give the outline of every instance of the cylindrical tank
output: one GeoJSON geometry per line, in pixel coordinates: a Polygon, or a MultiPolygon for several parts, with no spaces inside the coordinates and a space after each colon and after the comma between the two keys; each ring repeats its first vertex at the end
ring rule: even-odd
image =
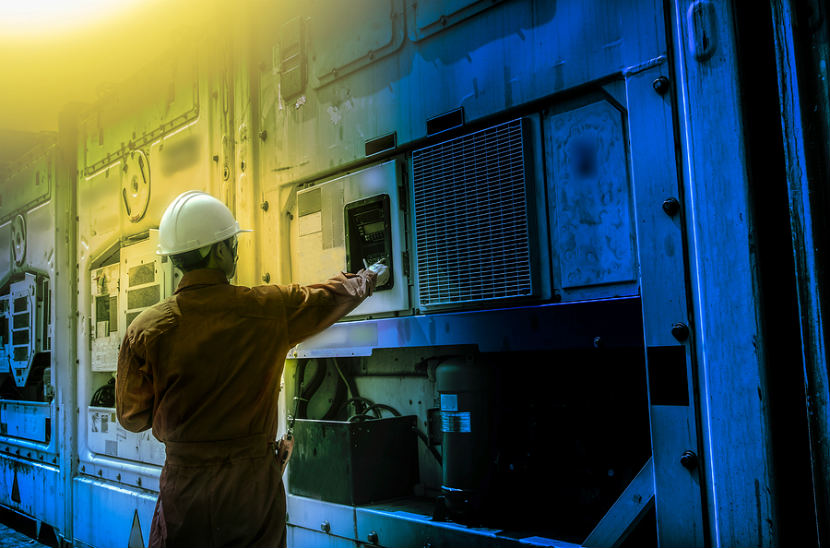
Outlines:
{"type": "Polygon", "coordinates": [[[490,468],[490,430],[488,377],[486,368],[471,357],[459,357],[446,359],[436,369],[436,382],[440,400],[443,455],[442,498],[438,503],[443,505],[449,517],[457,521],[473,521],[481,509],[486,493],[490,468]]]}

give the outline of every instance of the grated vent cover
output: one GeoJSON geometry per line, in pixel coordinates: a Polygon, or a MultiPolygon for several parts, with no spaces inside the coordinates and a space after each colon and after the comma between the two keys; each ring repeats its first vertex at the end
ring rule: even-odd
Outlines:
{"type": "Polygon", "coordinates": [[[523,120],[518,119],[503,124],[415,151],[412,155],[418,285],[421,306],[442,305],[529,295],[533,292],[524,141],[523,120]]]}

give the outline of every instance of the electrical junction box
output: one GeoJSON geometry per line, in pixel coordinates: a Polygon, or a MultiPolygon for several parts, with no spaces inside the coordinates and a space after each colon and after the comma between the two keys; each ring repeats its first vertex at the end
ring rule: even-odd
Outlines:
{"type": "Polygon", "coordinates": [[[418,455],[416,433],[416,415],[409,415],[356,422],[297,419],[294,425],[294,434],[297,440],[289,469],[290,476],[289,490],[292,494],[341,504],[356,505],[393,498],[411,496],[418,479],[418,455]]]}
{"type": "Polygon", "coordinates": [[[348,315],[354,316],[407,310],[409,306],[408,279],[404,223],[399,192],[402,181],[399,163],[393,160],[297,191],[297,231],[292,234],[292,267],[293,281],[305,285],[322,282],[341,271],[354,273],[363,268],[363,259],[370,263],[383,257],[390,270],[390,281],[375,291],[372,298],[365,301],[348,315]]]}

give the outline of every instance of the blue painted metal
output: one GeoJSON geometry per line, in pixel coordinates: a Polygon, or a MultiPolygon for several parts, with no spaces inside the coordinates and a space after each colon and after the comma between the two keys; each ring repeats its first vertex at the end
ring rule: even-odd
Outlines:
{"type": "Polygon", "coordinates": [[[87,545],[100,547],[109,546],[128,546],[135,513],[138,513],[140,528],[145,544],[149,539],[150,527],[158,493],[141,489],[129,489],[114,483],[90,478],[79,477],[74,479],[72,493],[74,510],[84,517],[77,516],[74,521],[73,538],[87,545]]]}
{"type": "Polygon", "coordinates": [[[699,11],[700,2],[678,0],[671,3],[671,17],[678,100],[685,229],[687,233],[690,306],[693,312],[693,342],[698,359],[701,413],[702,471],[710,532],[708,541],[715,546],[768,546],[776,544],[776,514],[772,469],[762,337],[757,301],[758,289],[747,186],[746,157],[741,119],[740,96],[749,91],[740,89],[736,62],[734,22],[731,3],[711,3],[714,7],[699,11]],[[689,20],[705,12],[704,31],[717,34],[717,48],[706,59],[698,59],[689,47],[689,20]]]}
{"type": "Polygon", "coordinates": [[[827,325],[826,321],[828,293],[825,287],[828,261],[826,257],[827,233],[822,233],[826,227],[827,202],[821,203],[821,188],[827,188],[826,177],[817,168],[822,159],[826,166],[829,159],[826,148],[809,142],[812,135],[823,134],[826,140],[829,131],[830,103],[827,93],[828,64],[830,60],[827,41],[827,14],[819,3],[795,4],[788,0],[771,1],[779,83],[779,96],[788,187],[793,251],[795,261],[805,386],[806,390],[818,538],[820,546],[830,544],[830,378],[828,371],[827,325]],[[813,65],[805,64],[796,58],[799,47],[805,48],[807,44],[797,44],[805,38],[798,35],[796,9],[813,10],[813,16],[818,20],[812,35],[813,65]],[[809,88],[814,78],[817,97],[802,97],[802,87],[809,88]],[[808,125],[819,126],[810,132],[808,125]],[[818,158],[823,147],[824,159],[818,158]]]}
{"type": "Polygon", "coordinates": [[[406,546],[427,546],[514,547],[525,546],[538,547],[577,548],[577,544],[564,541],[486,527],[473,527],[450,522],[433,521],[432,516],[432,501],[410,499],[360,507],[346,506],[289,494],[287,501],[289,530],[289,540],[293,534],[295,540],[313,542],[313,546],[352,546],[356,543],[391,547],[406,546]]]}
{"type": "Polygon", "coordinates": [[[677,323],[687,324],[689,315],[685,296],[686,280],[684,271],[683,236],[680,220],[667,215],[662,208],[663,200],[679,194],[673,134],[673,116],[670,98],[659,94],[652,88],[654,80],[668,73],[668,67],[663,63],[640,71],[629,70],[626,77],[627,103],[632,159],[633,190],[642,294],[645,343],[647,348],[678,348],[681,364],[654,362],[652,352],[647,352],[652,452],[654,464],[655,504],[658,527],[658,542],[660,546],[701,546],[705,538],[699,470],[686,470],[680,463],[680,456],[687,450],[699,452],[696,422],[697,395],[692,382],[694,370],[691,348],[672,334],[672,326],[677,323]],[[653,382],[660,368],[677,367],[685,381],[682,388],[687,392],[686,404],[665,405],[658,392],[661,388],[653,382]]]}
{"type": "Polygon", "coordinates": [[[483,352],[540,350],[593,347],[598,344],[608,348],[642,347],[639,298],[628,297],[577,303],[562,303],[489,310],[434,314],[339,323],[300,344],[289,353],[289,357],[299,358],[371,355],[373,349],[473,345],[483,352]]]}

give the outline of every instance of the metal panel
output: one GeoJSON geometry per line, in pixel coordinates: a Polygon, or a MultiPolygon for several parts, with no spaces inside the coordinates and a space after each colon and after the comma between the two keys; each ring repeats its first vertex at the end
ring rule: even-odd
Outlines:
{"type": "Polygon", "coordinates": [[[405,348],[431,346],[477,345],[481,352],[537,350],[602,346],[609,348],[642,346],[642,319],[639,298],[621,298],[574,304],[558,304],[469,312],[461,312],[338,323],[298,345],[288,353],[290,357],[369,356],[374,348],[405,348]]]}
{"type": "Polygon", "coordinates": [[[351,540],[316,531],[294,526],[288,524],[287,529],[287,546],[302,546],[322,548],[358,548],[363,545],[351,540]]]}
{"type": "Polygon", "coordinates": [[[419,41],[473,16],[486,9],[498,3],[503,0],[421,0],[417,1],[411,0],[407,5],[409,24],[409,36],[412,41],[419,41]]]}
{"type": "MultiPolygon", "coordinates": [[[[662,207],[663,201],[679,194],[670,97],[658,94],[652,83],[668,69],[661,62],[645,70],[635,69],[626,72],[626,79],[638,252],[640,268],[645,343],[648,348],[680,346],[680,371],[689,379],[694,379],[693,359],[687,333],[673,336],[673,324],[689,325],[689,312],[686,305],[686,281],[684,269],[683,236],[680,220],[667,214],[662,207]]],[[[697,393],[694,382],[686,381],[688,405],[657,405],[650,395],[650,416],[655,485],[655,502],[659,546],[702,546],[705,538],[702,501],[700,468],[693,465],[689,471],[681,465],[681,456],[688,450],[700,455],[697,434],[697,393]]],[[[646,361],[648,370],[661,364],[651,362],[655,353],[648,353],[646,361]]]]}
{"type": "Polygon", "coordinates": [[[399,191],[401,180],[400,166],[397,161],[390,161],[325,182],[297,193],[296,218],[296,231],[291,247],[295,254],[292,258],[293,282],[305,284],[318,283],[346,269],[346,251],[344,237],[344,208],[346,204],[367,198],[384,194],[389,196],[392,248],[391,264],[394,281],[391,289],[376,292],[351,312],[349,316],[355,316],[404,310],[408,308],[408,279],[406,275],[405,256],[406,247],[399,191]]]}
{"type": "Polygon", "coordinates": [[[0,183],[1,192],[0,199],[0,222],[4,222],[16,215],[24,212],[49,199],[53,183],[55,152],[54,145],[46,144],[37,146],[21,157],[11,168],[8,174],[0,183]]]}
{"type": "Polygon", "coordinates": [[[164,445],[155,438],[150,430],[137,433],[127,431],[116,420],[114,408],[95,407],[89,406],[88,411],[88,427],[87,438],[89,449],[94,453],[139,462],[153,464],[160,466],[164,464],[166,456],[164,445]]]}
{"type": "Polygon", "coordinates": [[[59,531],[64,528],[63,503],[61,496],[61,478],[58,467],[5,456],[0,459],[0,505],[10,508],[56,527],[59,531]]]}
{"type": "Polygon", "coordinates": [[[11,221],[8,221],[0,226],[0,285],[3,285],[8,279],[11,273],[11,221]]]}
{"type": "Polygon", "coordinates": [[[127,546],[135,517],[137,512],[142,537],[145,545],[149,539],[150,527],[156,502],[156,495],[140,489],[129,489],[103,481],[80,477],[72,482],[74,512],[72,516],[74,539],[91,546],[127,546]]]}
{"type": "Polygon", "coordinates": [[[712,546],[769,546],[778,544],[772,457],[762,331],[759,325],[757,259],[747,188],[746,152],[741,115],[741,96],[749,91],[739,88],[735,28],[731,3],[680,0],[670,3],[678,81],[677,100],[683,116],[680,127],[686,208],[685,225],[688,236],[692,310],[696,327],[693,341],[699,360],[703,461],[701,480],[706,493],[712,546]],[[702,49],[690,47],[697,37],[708,42],[713,34],[718,37],[715,49],[704,59],[695,54],[702,49]]]}
{"type": "MultiPolygon", "coordinates": [[[[348,505],[344,505],[287,494],[287,524],[297,526],[309,530],[322,531],[326,523],[331,535],[348,538],[354,538],[355,532],[355,507],[348,505]]],[[[293,462],[289,467],[293,466],[293,462]]]]}
{"type": "Polygon", "coordinates": [[[524,120],[517,120],[414,151],[412,155],[415,236],[419,302],[422,307],[459,304],[534,295],[538,290],[532,266],[533,195],[528,186],[524,120]]]}
{"type": "Polygon", "coordinates": [[[605,99],[585,105],[555,113],[547,121],[546,131],[548,152],[548,198],[554,221],[552,253],[558,258],[557,286],[561,288],[562,300],[574,300],[581,297],[611,296],[637,293],[637,269],[632,214],[631,192],[626,157],[626,140],[623,128],[623,114],[605,99]],[[600,285],[605,286],[589,292],[578,290],[600,285]]]}
{"type": "Polygon", "coordinates": [[[150,69],[141,72],[111,91],[110,95],[99,103],[82,123],[80,130],[84,144],[81,148],[84,173],[86,178],[115,163],[132,150],[148,147],[151,143],[197,119],[199,114],[199,89],[196,65],[187,55],[179,52],[156,61],[150,69]]]}
{"type": "Polygon", "coordinates": [[[403,12],[403,0],[387,0],[380,6],[378,0],[356,0],[345,4],[334,4],[324,1],[310,2],[307,8],[310,14],[309,23],[311,70],[314,77],[313,85],[318,88],[364,67],[396,51],[404,41],[405,35],[403,12]],[[328,47],[335,43],[338,47],[328,47]]]}
{"type": "Polygon", "coordinates": [[[28,267],[43,273],[53,272],[54,268],[55,236],[55,220],[53,202],[49,201],[29,211],[26,216],[27,238],[27,244],[26,263],[28,267]]]}
{"type": "MultiPolygon", "coordinates": [[[[567,3],[526,0],[519,2],[501,2],[434,36],[416,43],[406,41],[396,53],[355,73],[340,77],[330,85],[286,100],[279,95],[279,74],[262,75],[261,86],[263,128],[270,137],[263,143],[262,171],[265,190],[318,175],[365,158],[364,141],[396,131],[399,149],[426,135],[426,119],[463,106],[466,120],[471,122],[549,95],[618,73],[621,67],[659,56],[657,35],[662,35],[662,23],[654,2],[600,0],[567,3]]],[[[298,4],[270,8],[263,16],[265,35],[278,36],[282,24],[306,11],[298,4]]],[[[318,51],[339,49],[342,44],[326,36],[317,36],[313,47],[318,51]]],[[[351,34],[360,36],[368,18],[351,26],[351,34]]],[[[378,13],[389,14],[384,2],[378,13]]]]}
{"type": "Polygon", "coordinates": [[[48,443],[51,438],[52,409],[50,403],[40,402],[30,402],[0,401],[0,433],[6,436],[44,443],[48,443]]]}

